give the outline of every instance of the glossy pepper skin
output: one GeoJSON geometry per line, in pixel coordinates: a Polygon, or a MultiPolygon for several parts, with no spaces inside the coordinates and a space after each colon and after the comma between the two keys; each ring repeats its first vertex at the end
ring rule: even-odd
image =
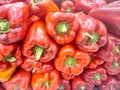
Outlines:
{"type": "Polygon", "coordinates": [[[1,0],[0,3],[0,5],[8,4],[20,1],[21,0],[1,0]]]}
{"type": "Polygon", "coordinates": [[[59,71],[58,71],[56,69],[52,70],[52,71],[48,73],[49,72],[45,73],[34,73],[32,76],[31,84],[33,89],[34,90],[57,90],[59,87],[61,80],[59,75],[59,71]]]}
{"type": "Polygon", "coordinates": [[[17,67],[15,66],[13,66],[9,65],[5,70],[1,71],[0,72],[0,82],[4,82],[9,80],[15,71],[17,67]]]}
{"type": "Polygon", "coordinates": [[[28,5],[23,2],[14,2],[16,3],[7,4],[0,6],[0,43],[7,44],[11,44],[17,42],[21,40],[25,37],[27,31],[30,23],[29,14],[30,9],[28,5]],[[19,14],[18,12],[19,10],[19,14]]]}
{"type": "Polygon", "coordinates": [[[69,13],[59,12],[56,12],[52,13],[48,13],[46,16],[46,30],[48,33],[57,43],[62,45],[65,44],[69,43],[73,41],[76,35],[77,30],[78,30],[79,25],[77,19],[76,21],[75,14],[73,13],[69,13]]]}
{"type": "Polygon", "coordinates": [[[87,66],[90,61],[90,55],[87,53],[82,51],[77,48],[76,49],[73,45],[69,44],[65,44],[67,45],[62,46],[59,51],[58,54],[58,55],[54,60],[54,64],[57,70],[58,70],[63,73],[70,75],[78,75],[82,73],[85,66],[87,66]]]}
{"type": "Polygon", "coordinates": [[[37,21],[35,22],[31,25],[30,30],[29,30],[27,35],[24,41],[23,45],[23,49],[22,51],[23,55],[31,59],[32,59],[43,62],[48,62],[52,60],[56,55],[58,50],[58,46],[48,35],[46,31],[44,22],[42,21],[37,21]]]}
{"type": "Polygon", "coordinates": [[[38,61],[36,61],[32,59],[25,57],[24,60],[23,64],[21,66],[24,70],[29,71],[33,73],[37,72],[38,73],[43,73],[53,71],[51,70],[55,67],[52,66],[54,66],[52,62],[42,63],[38,61]]]}
{"type": "Polygon", "coordinates": [[[61,78],[61,83],[58,89],[56,90],[71,90],[71,85],[69,80],[64,80],[66,79],[61,78]]]}
{"type": "Polygon", "coordinates": [[[82,12],[78,13],[76,13],[76,17],[79,22],[80,26],[80,27],[76,36],[75,41],[77,47],[82,50],[86,52],[95,52],[99,50],[99,48],[104,46],[107,42],[107,30],[104,24],[100,21],[94,18],[90,17],[86,15],[82,12]]]}
{"type": "Polygon", "coordinates": [[[108,79],[106,81],[102,82],[102,84],[98,86],[100,90],[119,90],[120,86],[119,87],[120,84],[119,84],[117,79],[112,76],[108,76],[108,79]]]}
{"type": "Polygon", "coordinates": [[[104,65],[104,66],[106,70],[109,75],[115,75],[120,73],[120,57],[114,57],[113,61],[109,62],[105,62],[104,65]]]}
{"type": "Polygon", "coordinates": [[[84,70],[83,74],[82,72],[82,77],[86,82],[95,84],[96,85],[100,85],[103,81],[107,80],[107,76],[106,71],[102,66],[100,66],[94,69],[88,69],[84,70]]]}
{"type": "Polygon", "coordinates": [[[71,83],[72,87],[72,90],[93,90],[95,86],[96,85],[92,83],[88,83],[81,78],[80,76],[76,76],[73,80],[72,78],[72,85],[71,83]]]}
{"type": "Polygon", "coordinates": [[[58,12],[59,10],[58,6],[52,1],[54,0],[22,0],[25,2],[29,5],[31,9],[31,13],[38,16],[38,17],[42,17],[41,18],[47,14],[47,13],[52,12],[58,12]]]}
{"type": "Polygon", "coordinates": [[[107,38],[108,38],[107,40],[107,44],[103,47],[98,50],[100,51],[95,52],[94,55],[99,58],[105,61],[105,62],[109,62],[113,61],[114,57],[120,57],[120,39],[117,37],[109,33],[107,38]]]}
{"type": "Polygon", "coordinates": [[[28,87],[30,83],[31,73],[26,71],[22,69],[20,69],[7,81],[2,83],[2,84],[6,90],[26,90],[28,87]]]}
{"type": "Polygon", "coordinates": [[[93,9],[99,8],[100,7],[104,5],[106,5],[106,1],[104,0],[75,0],[75,4],[77,11],[82,11],[87,14],[87,13],[93,9]]]}
{"type": "Polygon", "coordinates": [[[70,12],[75,12],[76,10],[75,6],[73,2],[69,0],[66,0],[61,3],[60,11],[63,12],[69,13],[70,12]]]}
{"type": "Polygon", "coordinates": [[[95,57],[92,53],[90,57],[90,62],[87,66],[87,68],[91,68],[92,69],[97,68],[97,66],[102,65],[104,62],[104,60],[100,59],[97,57],[95,57]]]}

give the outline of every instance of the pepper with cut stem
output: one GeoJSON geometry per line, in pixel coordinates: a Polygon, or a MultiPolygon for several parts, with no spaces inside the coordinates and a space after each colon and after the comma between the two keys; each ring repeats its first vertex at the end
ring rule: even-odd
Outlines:
{"type": "Polygon", "coordinates": [[[72,79],[72,75],[74,77],[76,75],[78,75],[82,73],[84,69],[84,67],[88,65],[90,61],[90,57],[89,53],[84,52],[75,47],[75,46],[71,44],[67,44],[63,46],[62,46],[59,51],[58,54],[58,56],[54,59],[54,63],[57,70],[59,70],[62,74],[63,72],[63,77],[66,77],[67,74],[69,76],[70,74],[71,77],[67,79],[72,79]]]}
{"type": "Polygon", "coordinates": [[[61,4],[60,9],[61,12],[71,13],[69,12],[75,12],[76,10],[76,8],[73,2],[69,0],[65,0],[67,1],[63,1],[61,4]]]}
{"type": "Polygon", "coordinates": [[[45,24],[42,20],[38,21],[35,21],[31,26],[29,32],[28,30],[28,34],[27,34],[25,39],[24,40],[22,52],[24,56],[26,56],[28,58],[38,61],[44,62],[48,62],[52,60],[56,55],[58,50],[58,46],[48,35],[46,31],[45,24]]]}
{"type": "Polygon", "coordinates": [[[76,17],[79,23],[80,27],[76,36],[75,41],[76,46],[80,49],[86,52],[95,52],[99,50],[99,48],[104,47],[107,42],[107,30],[105,25],[100,21],[96,19],[84,14],[83,12],[78,12],[80,13],[76,13],[76,17]]]}
{"type": "Polygon", "coordinates": [[[9,23],[7,20],[6,20],[0,20],[0,33],[8,33],[9,31],[9,26],[10,28],[9,23]]]}
{"type": "Polygon", "coordinates": [[[100,85],[103,81],[107,80],[107,73],[103,66],[98,66],[98,67],[94,69],[90,69],[88,68],[85,70],[84,71],[81,76],[86,82],[95,84],[96,85],[100,85]]]}
{"type": "Polygon", "coordinates": [[[69,43],[73,41],[76,35],[76,33],[78,29],[79,25],[77,19],[75,18],[75,14],[73,13],[55,12],[52,12],[47,14],[45,19],[46,23],[46,30],[51,37],[59,44],[61,44],[61,45],[69,43]]]}
{"type": "Polygon", "coordinates": [[[58,71],[55,69],[52,70],[52,71],[48,73],[49,72],[43,73],[34,73],[32,76],[31,83],[33,90],[57,90],[60,84],[61,80],[60,76],[59,71],[58,71]]]}

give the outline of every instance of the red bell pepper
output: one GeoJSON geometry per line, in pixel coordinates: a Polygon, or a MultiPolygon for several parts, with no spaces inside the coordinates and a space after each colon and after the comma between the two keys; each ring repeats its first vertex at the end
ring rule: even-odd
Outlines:
{"type": "Polygon", "coordinates": [[[32,73],[36,72],[41,73],[50,72],[53,68],[53,63],[52,62],[42,63],[38,61],[33,60],[26,57],[25,56],[23,64],[21,66],[24,70],[29,71],[33,72],[32,73]]]}
{"type": "Polygon", "coordinates": [[[96,9],[90,11],[88,15],[98,19],[103,22],[106,26],[108,31],[109,32],[118,36],[119,38],[120,36],[120,24],[119,26],[120,20],[119,18],[120,14],[120,0],[113,0],[111,1],[115,1],[110,3],[106,5],[105,5],[102,7],[100,7],[96,9]]]}
{"type": "Polygon", "coordinates": [[[48,73],[49,72],[45,73],[34,73],[32,76],[31,84],[33,89],[34,90],[57,90],[59,88],[61,80],[60,78],[59,71],[58,71],[56,69],[52,70],[52,71],[48,73]]]}
{"type": "Polygon", "coordinates": [[[65,0],[67,1],[63,1],[61,4],[60,9],[61,12],[67,12],[67,13],[71,12],[75,12],[76,10],[75,6],[73,2],[69,0],[65,0]]]}
{"type": "Polygon", "coordinates": [[[22,69],[20,69],[7,81],[2,83],[2,84],[6,90],[26,90],[28,87],[30,82],[31,74],[31,73],[26,71],[22,69]]]}
{"type": "Polygon", "coordinates": [[[105,61],[104,66],[106,70],[109,75],[115,75],[120,73],[120,57],[114,57],[114,59],[110,62],[106,62],[105,61]]]}
{"type": "Polygon", "coordinates": [[[0,71],[2,71],[6,69],[9,65],[9,63],[8,62],[4,62],[0,61],[0,71]]]}
{"type": "Polygon", "coordinates": [[[108,79],[106,81],[102,82],[102,84],[98,86],[100,90],[119,90],[120,86],[120,85],[117,80],[117,79],[112,76],[108,76],[108,79]]]}
{"type": "Polygon", "coordinates": [[[100,85],[103,81],[107,80],[107,74],[105,69],[101,66],[98,67],[94,69],[88,69],[84,70],[84,71],[81,76],[82,76],[82,77],[86,82],[95,84],[96,85],[100,85]]]}
{"type": "Polygon", "coordinates": [[[79,76],[78,76],[73,79],[72,80],[72,85],[71,83],[72,87],[72,90],[93,90],[95,86],[93,83],[89,83],[85,81],[79,76]]]}
{"type": "Polygon", "coordinates": [[[58,89],[56,90],[71,90],[71,85],[69,80],[64,80],[66,79],[61,78],[61,83],[58,89]]]}
{"type": "Polygon", "coordinates": [[[75,14],[73,13],[56,12],[52,13],[48,13],[46,16],[46,29],[49,35],[59,44],[64,44],[69,43],[73,41],[76,35],[76,33],[78,29],[79,25],[77,19],[75,18],[75,14]]]}
{"type": "Polygon", "coordinates": [[[100,51],[95,52],[94,55],[99,58],[105,61],[105,62],[109,62],[113,61],[114,56],[115,57],[119,57],[118,56],[120,57],[120,39],[117,37],[113,35],[109,34],[108,33],[108,37],[107,44],[103,47],[98,50],[100,51]]]}
{"type": "Polygon", "coordinates": [[[82,73],[85,66],[87,66],[90,61],[90,55],[87,53],[82,51],[70,44],[65,44],[67,45],[62,46],[58,53],[58,55],[54,60],[54,64],[57,70],[58,70],[63,73],[70,75],[78,75],[82,73]]]}
{"type": "Polygon", "coordinates": [[[28,30],[28,35],[27,33],[25,40],[24,38],[23,48],[22,52],[24,56],[28,57],[28,58],[43,62],[48,62],[52,60],[56,55],[58,50],[58,46],[57,45],[48,35],[46,31],[44,22],[40,21],[38,21],[34,22],[31,26],[29,32],[28,30]]]}
{"type": "Polygon", "coordinates": [[[91,54],[90,58],[90,62],[87,66],[87,68],[91,68],[92,69],[97,68],[97,66],[102,65],[104,62],[105,61],[96,57],[92,54],[91,54]]]}
{"type": "Polygon", "coordinates": [[[24,0],[24,2],[25,2],[29,5],[31,9],[31,13],[34,15],[38,15],[36,16],[41,17],[42,20],[43,17],[44,16],[48,13],[51,12],[58,12],[59,10],[58,6],[52,1],[54,0],[24,0]]]}
{"type": "Polygon", "coordinates": [[[0,6],[0,43],[7,44],[11,44],[17,42],[21,40],[25,37],[27,31],[30,23],[29,15],[30,9],[28,5],[23,2],[14,2],[16,3],[8,4],[7,4],[0,6]]]}
{"type": "Polygon", "coordinates": [[[86,52],[95,52],[99,50],[99,48],[104,46],[107,42],[107,30],[105,26],[102,22],[98,20],[93,18],[86,15],[82,12],[78,13],[76,15],[77,20],[79,21],[80,27],[76,36],[75,41],[76,44],[79,48],[80,49],[86,52]]]}
{"type": "Polygon", "coordinates": [[[77,11],[82,11],[86,13],[88,13],[90,10],[95,9],[104,5],[106,5],[106,1],[104,0],[75,0],[75,4],[77,11]]]}
{"type": "Polygon", "coordinates": [[[6,4],[8,4],[20,1],[21,0],[0,0],[0,6],[6,4]]]}

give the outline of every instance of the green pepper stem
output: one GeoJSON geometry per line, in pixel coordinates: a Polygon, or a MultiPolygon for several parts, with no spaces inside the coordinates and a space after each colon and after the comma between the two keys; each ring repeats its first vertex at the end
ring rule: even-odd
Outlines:
{"type": "Polygon", "coordinates": [[[15,56],[14,58],[12,54],[5,56],[3,60],[3,62],[15,62],[16,60],[15,56]]]}
{"type": "Polygon", "coordinates": [[[64,21],[62,21],[58,23],[56,27],[57,33],[59,34],[63,34],[61,35],[67,34],[68,31],[70,27],[68,23],[64,21]]]}
{"type": "Polygon", "coordinates": [[[102,74],[97,74],[99,73],[93,75],[94,80],[100,80],[102,76],[100,75],[102,74]]]}
{"type": "Polygon", "coordinates": [[[117,62],[112,62],[112,69],[115,69],[119,67],[119,62],[115,61],[117,62]]]}
{"type": "Polygon", "coordinates": [[[44,83],[45,86],[49,86],[50,85],[50,81],[49,80],[45,82],[44,83]]]}
{"type": "Polygon", "coordinates": [[[66,10],[67,13],[72,12],[72,11],[71,7],[67,7],[66,10]]]}
{"type": "Polygon", "coordinates": [[[114,54],[119,54],[120,53],[119,46],[115,46],[113,53],[114,54]]]}
{"type": "Polygon", "coordinates": [[[31,0],[31,3],[34,5],[38,5],[40,1],[43,1],[41,0],[31,0]]]}
{"type": "Polygon", "coordinates": [[[85,35],[89,37],[88,39],[88,43],[94,44],[94,43],[98,42],[99,38],[99,36],[97,32],[92,33],[94,34],[85,33],[85,35]]]}
{"type": "Polygon", "coordinates": [[[76,66],[77,62],[75,58],[69,56],[69,58],[68,56],[66,60],[65,61],[65,65],[69,67],[71,67],[76,66]]]}
{"type": "Polygon", "coordinates": [[[8,21],[6,20],[0,20],[0,33],[8,33],[9,32],[9,28],[10,26],[8,21]]]}
{"type": "Polygon", "coordinates": [[[79,86],[79,89],[77,90],[86,90],[86,86],[79,86]]]}
{"type": "Polygon", "coordinates": [[[35,46],[34,49],[35,56],[35,60],[39,60],[44,52],[44,49],[43,48],[39,46],[35,46]]]}
{"type": "Polygon", "coordinates": [[[13,88],[14,90],[18,90],[19,89],[19,85],[17,85],[13,86],[13,88]]]}

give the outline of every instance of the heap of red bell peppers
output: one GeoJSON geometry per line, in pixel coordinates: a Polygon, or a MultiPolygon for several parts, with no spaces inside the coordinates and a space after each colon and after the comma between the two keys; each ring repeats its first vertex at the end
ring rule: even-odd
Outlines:
{"type": "MultiPolygon", "coordinates": [[[[97,87],[98,90],[116,90],[120,89],[120,37],[112,33],[108,29],[108,25],[101,20],[94,17],[94,14],[88,14],[93,10],[98,9],[102,7],[113,1],[111,0],[7,0],[1,0],[0,3],[0,90],[93,90],[97,87]]],[[[112,16],[115,18],[115,15],[112,16]]]]}

